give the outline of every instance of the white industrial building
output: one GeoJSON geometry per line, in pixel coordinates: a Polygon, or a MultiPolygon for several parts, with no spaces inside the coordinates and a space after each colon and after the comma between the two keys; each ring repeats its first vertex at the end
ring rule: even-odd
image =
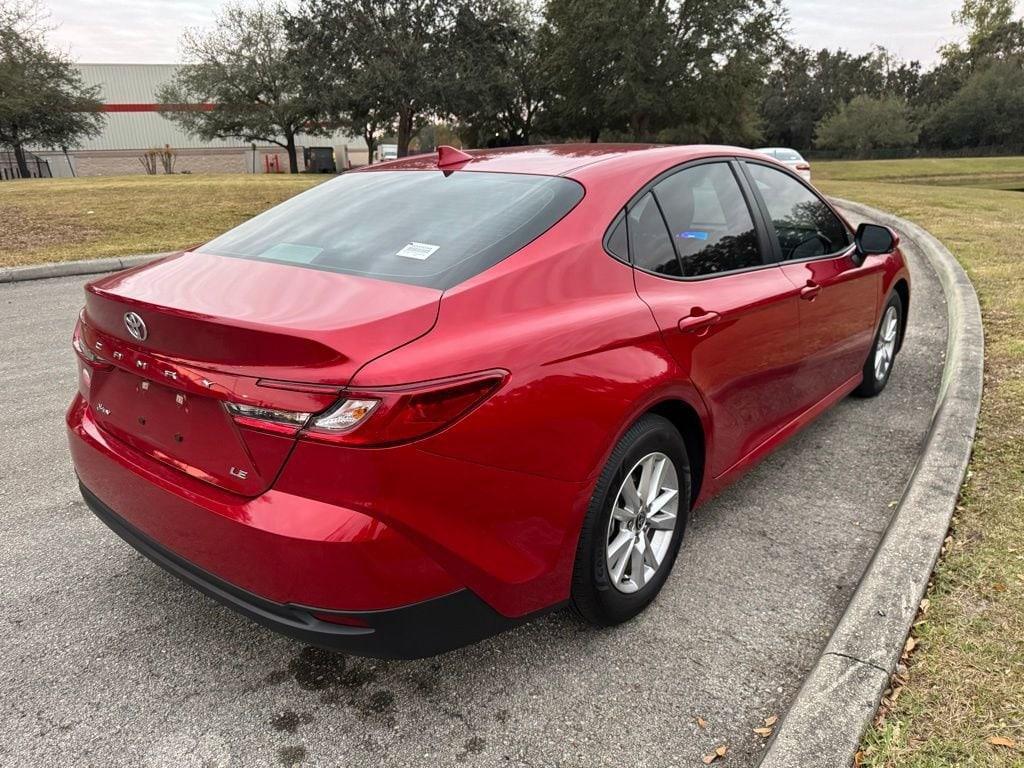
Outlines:
{"type": "MultiPolygon", "coordinates": [[[[284,148],[273,144],[253,144],[240,140],[203,140],[190,135],[175,123],[160,114],[156,93],[162,85],[171,80],[178,66],[171,64],[78,64],[78,68],[86,85],[99,85],[106,119],[102,132],[96,137],[83,140],[79,146],[68,149],[67,157],[62,151],[36,151],[37,155],[47,160],[54,176],[80,175],[89,176],[146,173],[140,158],[147,150],[169,147],[174,151],[176,172],[288,172],[288,158],[284,148]]],[[[297,137],[299,169],[304,170],[303,147],[331,147],[338,168],[364,164],[367,158],[366,142],[338,133],[328,137],[301,135],[297,137]]]]}

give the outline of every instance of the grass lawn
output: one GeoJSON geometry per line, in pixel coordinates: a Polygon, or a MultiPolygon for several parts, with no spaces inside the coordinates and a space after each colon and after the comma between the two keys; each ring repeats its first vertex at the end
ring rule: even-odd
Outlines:
{"type": "Polygon", "coordinates": [[[949,539],[913,634],[917,644],[910,656],[904,685],[896,685],[895,701],[886,702],[875,725],[864,737],[861,765],[877,767],[990,766],[1024,766],[1024,192],[1006,189],[1024,187],[1024,158],[968,159],[814,163],[817,184],[827,193],[872,205],[921,224],[943,241],[964,265],[981,299],[986,339],[986,376],[977,442],[949,539]]]}
{"type": "Polygon", "coordinates": [[[197,244],[329,177],[310,175],[224,175],[195,175],[100,177],[69,179],[37,179],[3,182],[0,187],[0,267],[166,251],[197,244]]]}

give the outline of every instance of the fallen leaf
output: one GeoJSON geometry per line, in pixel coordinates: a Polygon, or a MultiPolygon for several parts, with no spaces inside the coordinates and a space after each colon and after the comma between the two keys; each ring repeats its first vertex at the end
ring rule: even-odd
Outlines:
{"type": "Polygon", "coordinates": [[[773,730],[771,727],[765,727],[761,728],[754,728],[753,732],[763,737],[767,737],[770,736],[773,730]]]}
{"type": "Polygon", "coordinates": [[[918,644],[918,640],[913,637],[908,637],[904,649],[904,654],[910,654],[918,644]]]}
{"type": "Polygon", "coordinates": [[[993,584],[993,589],[997,592],[1005,592],[1007,588],[1005,583],[998,582],[993,584]]]}
{"type": "Polygon", "coordinates": [[[864,751],[859,751],[855,753],[854,760],[854,764],[855,768],[860,768],[865,758],[865,754],[864,751]]]}
{"type": "Polygon", "coordinates": [[[1016,749],[1016,742],[1012,739],[999,736],[988,737],[988,742],[996,746],[1004,747],[1010,749],[1016,749]]]}
{"type": "Polygon", "coordinates": [[[774,725],[778,720],[778,716],[774,714],[764,719],[765,726],[770,727],[774,725]]]}
{"type": "Polygon", "coordinates": [[[920,604],[920,609],[922,614],[926,614],[928,610],[930,605],[930,601],[928,598],[924,598],[920,604]]]}
{"type": "Polygon", "coordinates": [[[707,725],[707,721],[699,716],[694,719],[699,728],[704,729],[707,725]]]}
{"type": "Polygon", "coordinates": [[[728,751],[728,747],[725,745],[721,745],[712,753],[703,756],[702,760],[704,764],[709,765],[725,757],[728,751]]]}

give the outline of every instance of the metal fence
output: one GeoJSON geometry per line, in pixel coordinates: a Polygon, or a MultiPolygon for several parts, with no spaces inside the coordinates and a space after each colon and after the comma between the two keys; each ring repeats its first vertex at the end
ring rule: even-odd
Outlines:
{"type": "MultiPolygon", "coordinates": [[[[25,158],[28,169],[28,178],[52,178],[52,172],[48,161],[30,152],[24,152],[25,158]]],[[[0,152],[0,181],[22,178],[24,174],[20,172],[14,151],[0,152]]]]}

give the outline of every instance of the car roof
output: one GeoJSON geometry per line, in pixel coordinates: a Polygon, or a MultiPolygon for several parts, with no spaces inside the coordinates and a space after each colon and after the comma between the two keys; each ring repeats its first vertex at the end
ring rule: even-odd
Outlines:
{"type": "MultiPolygon", "coordinates": [[[[450,169],[485,172],[522,173],[556,176],[566,176],[581,180],[599,170],[602,174],[616,170],[649,168],[674,165],[707,156],[735,156],[764,157],[757,152],[737,147],[714,145],[673,145],[585,143],[554,145],[535,145],[495,149],[465,150],[470,159],[450,169]]],[[[437,153],[426,153],[364,167],[357,172],[420,170],[436,170],[437,166],[437,153]]]]}

